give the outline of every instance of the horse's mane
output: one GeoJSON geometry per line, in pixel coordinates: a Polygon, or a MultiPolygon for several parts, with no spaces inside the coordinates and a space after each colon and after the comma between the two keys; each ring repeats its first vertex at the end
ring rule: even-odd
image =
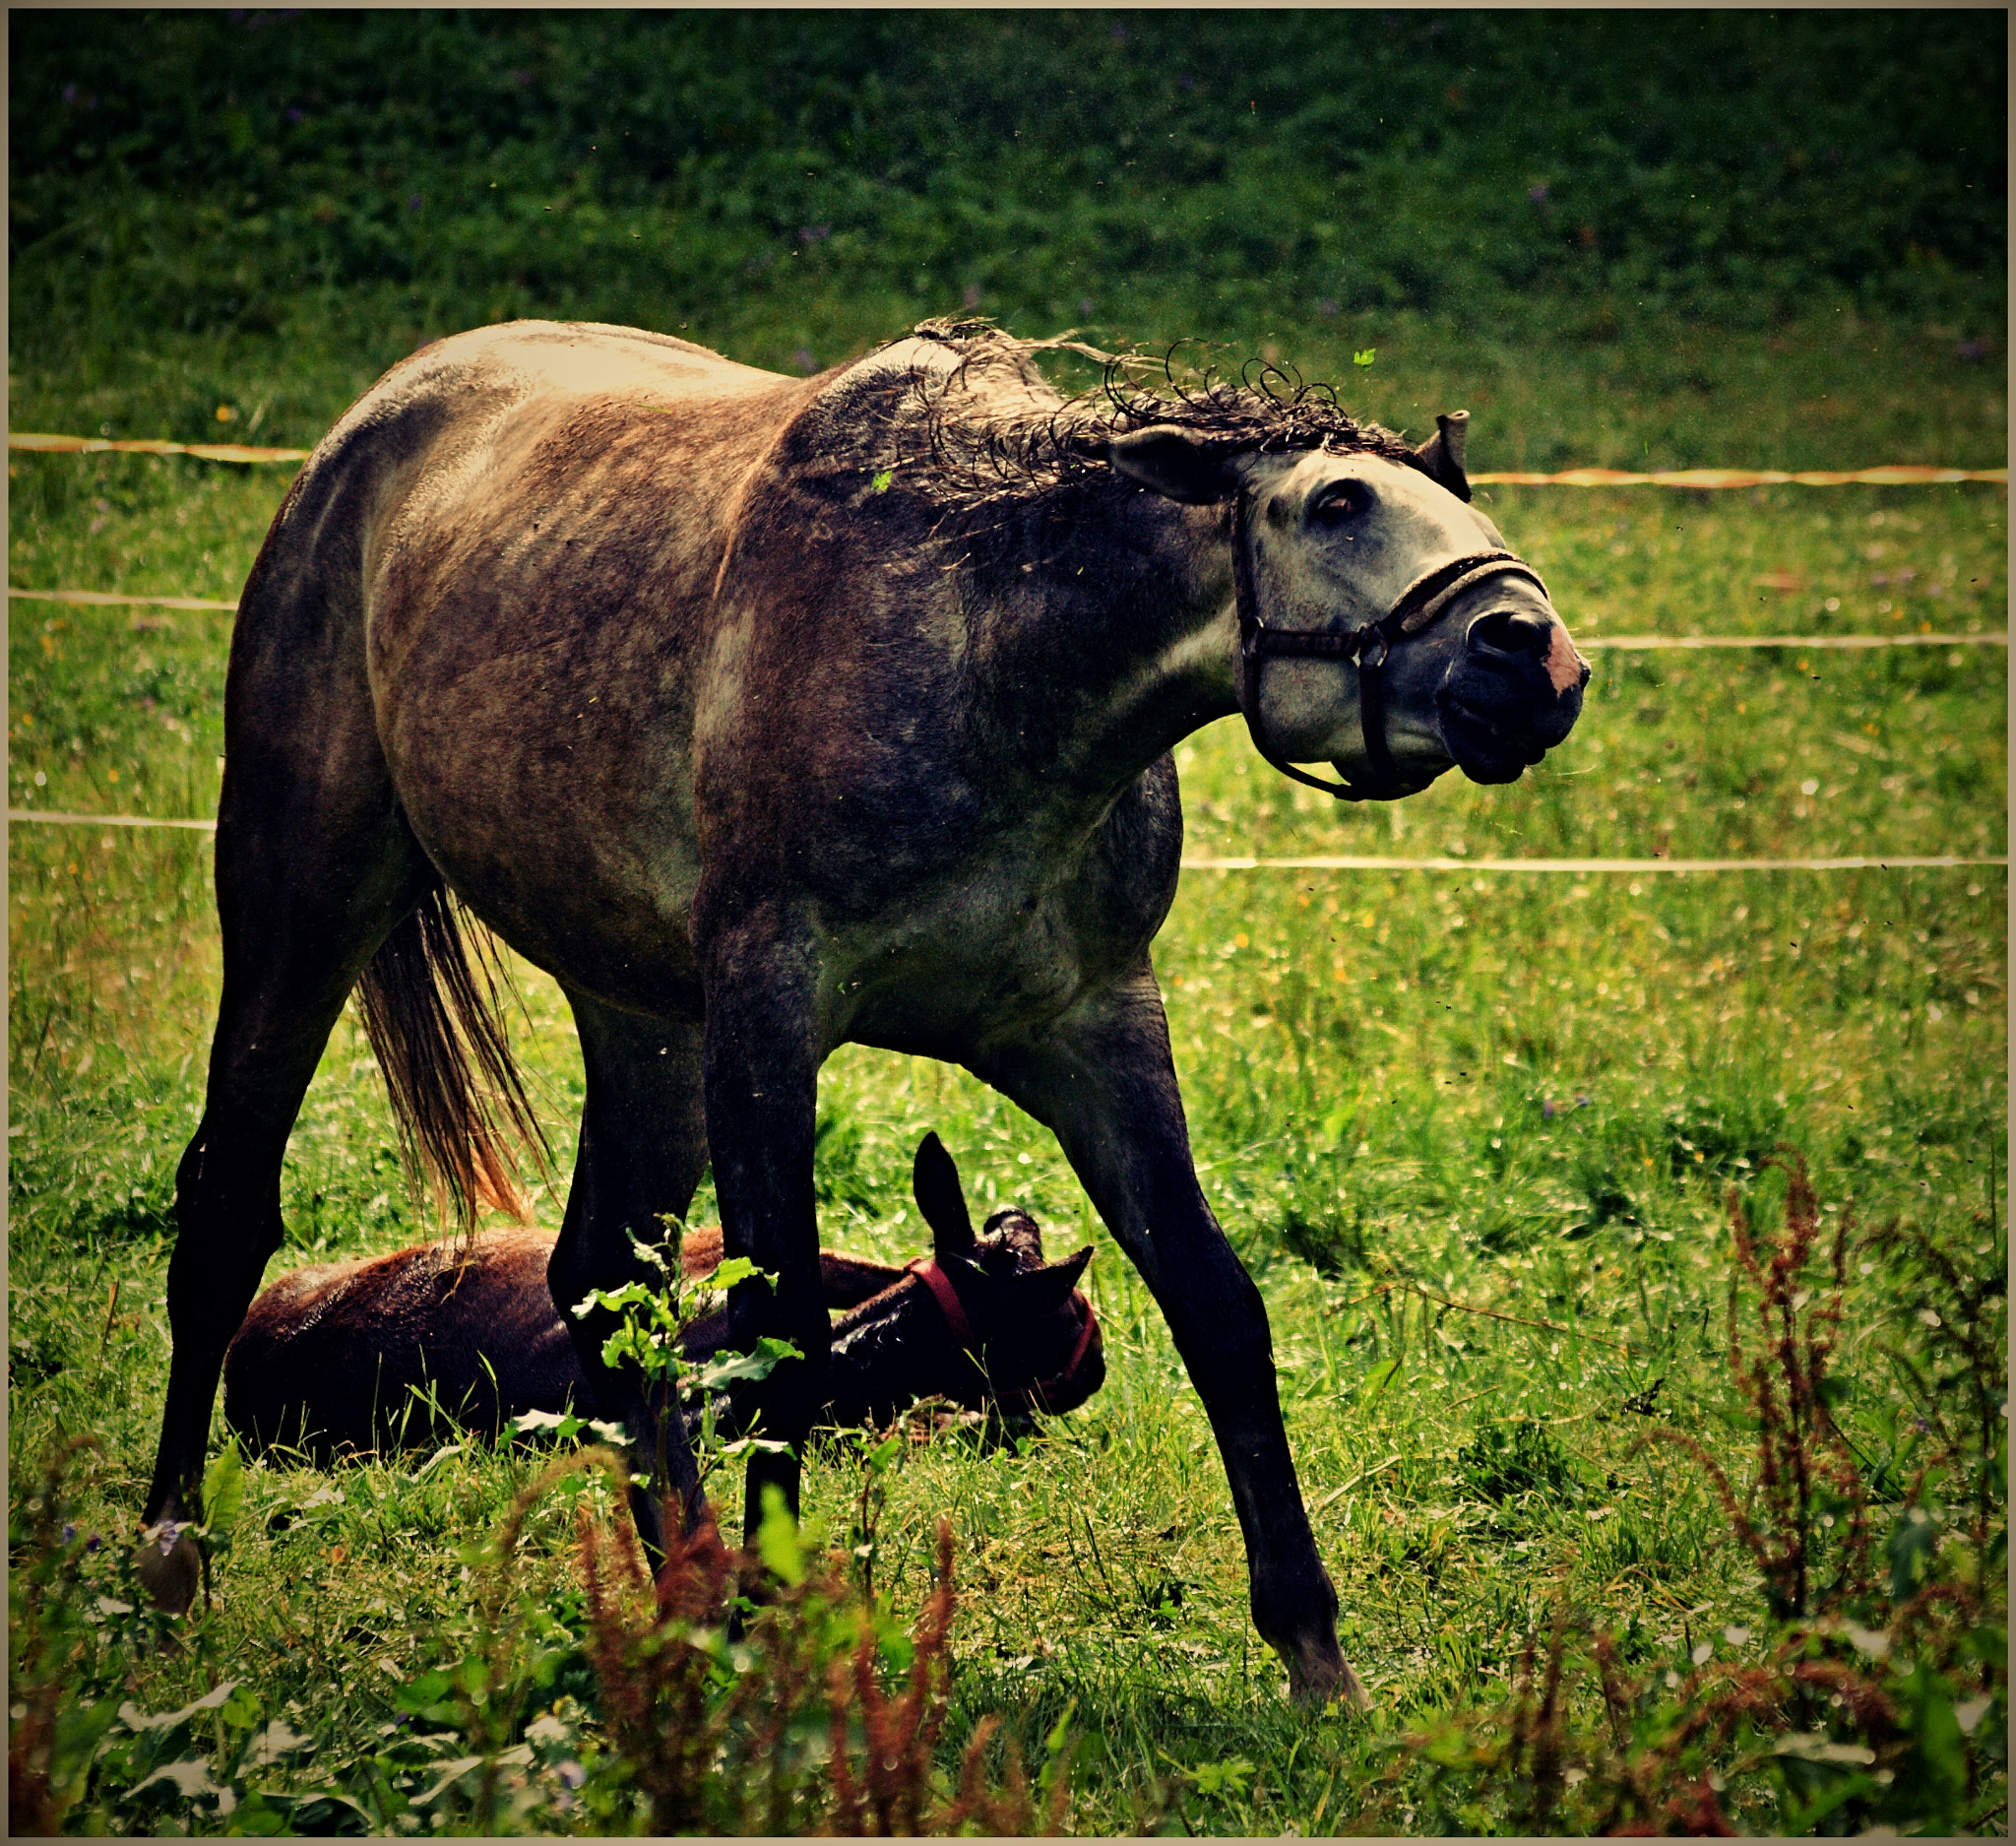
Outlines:
{"type": "Polygon", "coordinates": [[[1335,389],[1270,362],[1248,360],[1235,382],[1206,373],[1192,383],[1177,378],[1174,347],[1162,355],[1103,352],[1066,336],[1045,340],[1017,339],[988,322],[934,320],[920,324],[910,338],[937,343],[958,358],[953,366],[913,367],[890,432],[897,440],[891,463],[907,486],[950,512],[998,512],[1063,496],[1140,491],[1105,463],[1106,444],[1114,437],[1150,425],[1173,425],[1192,432],[1214,456],[1313,451],[1371,454],[1405,465],[1419,465],[1406,440],[1375,423],[1357,421],[1340,405],[1335,389]],[[1036,364],[1039,354],[1074,351],[1102,366],[1102,383],[1079,396],[1061,397],[1036,364]]]}

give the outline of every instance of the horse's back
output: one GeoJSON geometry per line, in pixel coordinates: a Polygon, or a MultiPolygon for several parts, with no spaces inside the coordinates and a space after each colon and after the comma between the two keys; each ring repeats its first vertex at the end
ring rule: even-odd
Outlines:
{"type": "MultiPolygon", "coordinates": [[[[366,1260],[294,1271],[280,1277],[255,1300],[225,1361],[226,1423],[256,1447],[294,1440],[318,1454],[397,1443],[417,1392],[436,1396],[442,1410],[464,1427],[491,1432],[509,1409],[558,1408],[580,1381],[573,1346],[545,1289],[545,1267],[554,1240],[534,1230],[484,1233],[467,1252],[448,1244],[421,1245],[366,1260]]],[[[412,1424],[411,1439],[424,1439],[433,1422],[422,1416],[412,1424]]]]}
{"type": "Polygon", "coordinates": [[[227,755],[259,773],[226,784],[225,818],[262,816],[271,792],[295,783],[318,828],[360,835],[394,805],[428,859],[476,913],[536,963],[571,971],[587,989],[657,1011],[688,985],[685,915],[697,869],[690,766],[693,712],[708,660],[710,605],[736,519],[736,492],[814,386],[734,363],[682,341],[630,329],[536,322],[473,330],[433,343],[393,368],[330,430],[289,492],[241,599],[227,698],[227,755]]]}

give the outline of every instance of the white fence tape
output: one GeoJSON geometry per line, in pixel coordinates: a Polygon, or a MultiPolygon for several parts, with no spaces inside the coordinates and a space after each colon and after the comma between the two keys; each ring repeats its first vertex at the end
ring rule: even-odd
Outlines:
{"type": "Polygon", "coordinates": [[[161,828],[206,831],[216,831],[216,820],[145,817],[141,816],[84,814],[55,811],[9,808],[8,823],[143,828],[161,828]]]}
{"type": "Polygon", "coordinates": [[[51,453],[131,453],[155,455],[182,454],[205,460],[249,464],[305,461],[311,451],[227,443],[212,444],[187,444],[156,439],[102,439],[65,435],[9,432],[9,450],[51,453]]]}
{"type": "Polygon", "coordinates": [[[1185,870],[1351,870],[1571,873],[1577,875],[1604,873],[1660,873],[1934,868],[2008,864],[2007,857],[1845,857],[1798,859],[1574,859],[1429,857],[1409,859],[1365,856],[1308,856],[1289,858],[1204,857],[1184,858],[1180,863],[1185,870]]]}
{"type": "Polygon", "coordinates": [[[2007,632],[1970,634],[1930,633],[1884,635],[1760,636],[1660,636],[1654,635],[1601,636],[1577,633],[1574,638],[1578,649],[1646,650],[1666,649],[1688,650],[1731,648],[1775,648],[1824,650],[1858,650],[1908,646],[1962,646],[1967,645],[2009,646],[2007,632]]]}
{"type": "MultiPolygon", "coordinates": [[[[1850,484],[1910,485],[1983,481],[2007,485],[2007,469],[1972,470],[1927,465],[1886,465],[1852,471],[1794,472],[1714,468],[1641,473],[1589,467],[1549,474],[1515,472],[1481,473],[1469,477],[1473,485],[1560,485],[1586,487],[1652,485],[1698,489],[1730,489],[1788,483],[1814,486],[1850,484]]],[[[235,444],[185,444],[162,440],[87,438],[71,435],[9,432],[9,449],[35,452],[184,454],[202,459],[239,463],[295,462],[305,460],[310,451],[235,444]]]]}
{"type": "MultiPolygon", "coordinates": [[[[1362,856],[1313,856],[1292,858],[1186,857],[1180,862],[1183,870],[1284,870],[1326,869],[1415,871],[1626,873],[1927,868],[2008,865],[2007,857],[1862,857],[1733,859],[1476,859],[1452,857],[1401,858],[1362,856]]],[[[215,831],[215,820],[91,814],[9,808],[9,823],[215,831]]]]}
{"type": "MultiPolygon", "coordinates": [[[[1575,644],[1582,649],[1603,648],[1614,650],[1696,650],[1726,648],[1779,648],[1856,650],[1910,646],[1946,647],[1977,645],[2008,647],[2010,639],[2005,631],[1973,634],[1931,633],[1885,635],[1739,636],[1577,635],[1575,644]]],[[[33,600],[92,605],[153,605],[194,610],[236,610],[237,603],[195,598],[58,589],[8,588],[9,600],[33,600]]]]}
{"type": "Polygon", "coordinates": [[[235,611],[237,602],[186,597],[98,592],[67,589],[42,590],[9,587],[9,600],[30,600],[93,605],[148,605],[194,610],[202,609],[235,611]]]}

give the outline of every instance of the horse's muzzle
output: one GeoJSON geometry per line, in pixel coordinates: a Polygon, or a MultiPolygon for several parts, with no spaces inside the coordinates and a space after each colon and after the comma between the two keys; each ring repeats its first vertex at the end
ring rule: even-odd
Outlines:
{"type": "Polygon", "coordinates": [[[1480,784],[1510,783],[1566,737],[1579,716],[1590,669],[1558,620],[1543,605],[1537,609],[1503,605],[1480,615],[1469,628],[1463,653],[1451,668],[1435,697],[1445,745],[1463,774],[1480,784]]]}

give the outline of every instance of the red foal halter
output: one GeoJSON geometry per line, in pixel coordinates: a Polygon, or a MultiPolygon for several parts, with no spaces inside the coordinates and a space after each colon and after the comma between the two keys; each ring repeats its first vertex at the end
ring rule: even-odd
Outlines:
{"type": "MultiPolygon", "coordinates": [[[[995,1392],[996,1400],[1007,1410],[1025,1410],[1039,1403],[1045,1411],[1073,1380],[1088,1352],[1097,1327],[1095,1309],[1083,1292],[1075,1290],[1070,1299],[1081,1322],[1074,1349],[1063,1368],[1054,1376],[1015,1388],[1012,1393],[995,1392]]],[[[978,1366],[981,1362],[979,1341],[952,1283],[934,1257],[915,1258],[905,1267],[928,1288],[944,1315],[950,1333],[978,1366]]]]}

